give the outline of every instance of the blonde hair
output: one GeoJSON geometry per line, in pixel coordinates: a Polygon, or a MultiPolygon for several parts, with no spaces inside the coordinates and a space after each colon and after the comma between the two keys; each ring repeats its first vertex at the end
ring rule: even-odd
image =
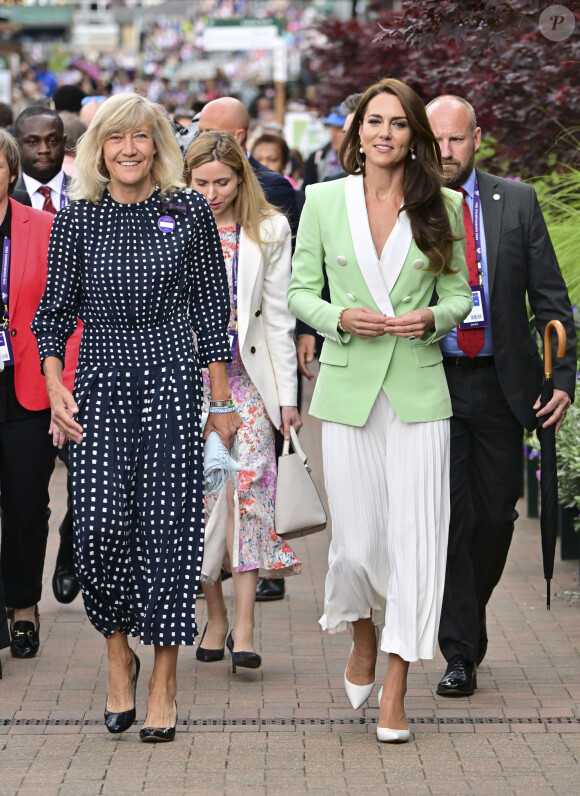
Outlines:
{"type": "Polygon", "coordinates": [[[185,156],[185,178],[190,184],[192,171],[208,162],[218,161],[231,167],[238,177],[242,177],[233,206],[235,222],[243,228],[248,236],[257,243],[263,255],[262,245],[266,242],[261,239],[260,230],[261,221],[265,218],[280,214],[278,210],[266,200],[262,189],[251,167],[244,151],[235,138],[228,132],[218,131],[200,134],[190,145],[185,156]]]}
{"type": "Polygon", "coordinates": [[[134,92],[127,92],[110,97],[100,105],[87,130],[79,139],[77,146],[76,167],[77,173],[68,192],[71,199],[83,199],[95,203],[100,201],[110,177],[104,162],[103,147],[108,137],[114,133],[122,134],[146,125],[150,125],[156,150],[150,175],[152,184],[159,186],[163,198],[167,198],[174,192],[185,186],[182,178],[183,160],[170,123],[161,106],[134,92]]]}

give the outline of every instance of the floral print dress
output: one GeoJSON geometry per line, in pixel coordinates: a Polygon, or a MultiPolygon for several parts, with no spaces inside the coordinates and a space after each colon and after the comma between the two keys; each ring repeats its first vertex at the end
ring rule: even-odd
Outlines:
{"type": "MultiPolygon", "coordinates": [[[[239,453],[239,461],[243,469],[238,475],[237,495],[239,507],[238,564],[235,568],[238,572],[259,569],[262,576],[281,577],[300,573],[301,565],[288,544],[276,534],[274,526],[275,500],[277,477],[277,467],[274,443],[274,429],[261,397],[243,365],[238,346],[236,345],[229,370],[229,379],[233,399],[243,423],[237,434],[239,453]]],[[[234,326],[235,308],[233,289],[232,268],[236,246],[236,226],[232,225],[218,228],[228,275],[231,308],[230,329],[234,326]]],[[[205,496],[206,523],[217,503],[220,493],[205,496]]],[[[204,369],[204,412],[208,410],[210,395],[209,373],[204,369]]],[[[224,523],[223,532],[224,551],[226,528],[224,523]]]]}

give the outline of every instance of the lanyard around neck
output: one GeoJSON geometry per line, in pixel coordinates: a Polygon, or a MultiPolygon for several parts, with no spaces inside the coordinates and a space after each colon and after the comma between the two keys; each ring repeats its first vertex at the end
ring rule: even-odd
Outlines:
{"type": "Polygon", "coordinates": [[[11,242],[10,238],[6,237],[4,239],[2,258],[1,277],[1,288],[2,300],[4,304],[4,311],[3,316],[4,322],[4,326],[6,326],[8,319],[9,286],[9,268],[10,262],[11,242]]]}
{"type": "Polygon", "coordinates": [[[481,202],[477,178],[475,174],[473,194],[473,205],[472,218],[475,246],[476,260],[479,284],[483,286],[482,250],[481,237],[480,216],[481,206],[481,202]]]}
{"type": "Polygon", "coordinates": [[[234,313],[234,319],[237,328],[238,312],[237,314],[238,304],[237,296],[238,290],[238,259],[239,245],[240,231],[241,229],[239,224],[236,224],[236,230],[235,249],[232,261],[232,285],[233,291],[234,313]]]}

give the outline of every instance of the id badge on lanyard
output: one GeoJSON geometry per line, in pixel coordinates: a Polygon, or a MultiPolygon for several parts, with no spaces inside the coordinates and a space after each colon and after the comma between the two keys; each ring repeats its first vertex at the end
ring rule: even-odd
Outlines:
{"type": "Polygon", "coordinates": [[[10,338],[8,306],[9,294],[9,272],[11,243],[10,239],[5,237],[4,241],[2,257],[1,278],[1,290],[4,307],[2,330],[0,328],[0,358],[2,359],[4,366],[9,366],[14,364],[13,352],[10,338]]]}
{"type": "Polygon", "coordinates": [[[487,306],[483,286],[471,286],[473,305],[472,311],[470,313],[458,327],[463,330],[478,328],[483,328],[488,326],[488,319],[487,306]]]}

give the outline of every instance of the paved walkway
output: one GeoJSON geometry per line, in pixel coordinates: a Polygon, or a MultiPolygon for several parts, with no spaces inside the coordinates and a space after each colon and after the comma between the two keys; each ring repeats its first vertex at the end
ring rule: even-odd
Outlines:
{"type": "MultiPolygon", "coordinates": [[[[192,648],[181,651],[179,670],[179,735],[174,744],[152,746],[139,743],[138,725],[123,736],[110,736],[103,725],[107,670],[104,643],[86,620],[80,598],[68,607],[55,603],[50,586],[57,545],[57,528],[64,511],[64,470],[59,466],[52,481],[53,510],[45,593],[41,606],[41,653],[32,661],[17,661],[0,652],[5,673],[0,688],[0,795],[79,796],[83,794],[301,794],[305,793],[474,794],[580,794],[580,592],[577,562],[557,562],[551,612],[546,612],[538,521],[519,519],[506,571],[488,610],[489,652],[478,673],[479,688],[471,699],[451,700],[435,696],[435,686],[444,669],[443,658],[411,665],[407,703],[414,738],[403,746],[378,745],[374,734],[378,713],[375,692],[366,710],[351,711],[342,687],[343,672],[350,644],[346,635],[327,636],[319,630],[329,532],[296,541],[293,547],[305,565],[303,574],[288,581],[285,601],[257,605],[256,643],[265,660],[262,669],[231,674],[228,660],[215,664],[197,664],[192,648]]],[[[321,481],[319,425],[309,418],[302,438],[317,480],[321,481]]],[[[143,720],[153,651],[141,647],[142,675],[138,690],[138,717],[143,720]]],[[[198,615],[201,628],[205,620],[205,604],[200,600],[198,615]]],[[[385,661],[381,659],[377,676],[384,677],[385,661]]],[[[231,605],[231,580],[225,586],[231,605]]]]}

